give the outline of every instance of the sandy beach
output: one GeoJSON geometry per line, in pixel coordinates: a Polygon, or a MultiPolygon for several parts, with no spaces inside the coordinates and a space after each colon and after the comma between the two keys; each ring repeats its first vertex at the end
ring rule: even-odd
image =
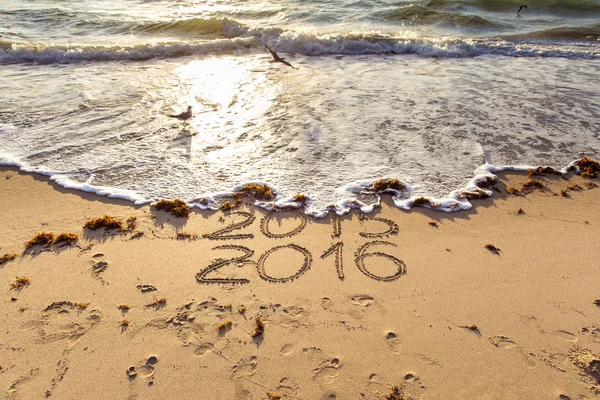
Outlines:
{"type": "Polygon", "coordinates": [[[5,291],[1,301],[0,362],[0,390],[7,399],[344,399],[590,399],[600,395],[600,246],[600,189],[577,175],[535,177],[545,185],[524,195],[509,195],[506,187],[519,187],[529,179],[525,173],[501,174],[492,199],[475,200],[472,210],[448,213],[418,207],[406,212],[390,206],[389,196],[374,213],[362,216],[357,213],[319,220],[288,212],[271,214],[247,204],[228,212],[203,212],[193,209],[188,218],[179,218],[153,208],[61,188],[43,177],[5,168],[0,169],[0,257],[8,256],[0,266],[0,282],[5,291]],[[77,242],[26,247],[26,243],[39,233],[77,234],[77,242]],[[124,230],[84,229],[85,222],[105,215],[119,219],[125,224],[124,230]]]}

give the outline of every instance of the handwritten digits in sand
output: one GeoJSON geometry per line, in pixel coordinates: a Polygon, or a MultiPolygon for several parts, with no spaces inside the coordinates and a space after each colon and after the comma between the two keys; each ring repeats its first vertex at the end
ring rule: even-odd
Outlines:
{"type": "Polygon", "coordinates": [[[355,255],[355,262],[359,270],[366,276],[379,281],[390,282],[399,278],[406,273],[406,266],[403,261],[391,255],[377,251],[367,253],[367,251],[371,246],[380,245],[387,245],[396,247],[396,245],[392,243],[383,241],[374,241],[366,243],[359,247],[355,255]],[[364,264],[364,259],[368,257],[374,257],[378,256],[386,258],[394,263],[398,268],[396,273],[388,276],[379,276],[369,271],[364,264]]]}
{"type": "Polygon", "coordinates": [[[241,215],[247,218],[245,220],[237,223],[233,223],[226,227],[203,236],[209,239],[216,240],[241,239],[254,238],[254,236],[252,233],[246,234],[238,234],[224,235],[227,233],[245,228],[251,225],[256,220],[255,216],[247,212],[240,211],[238,212],[232,212],[229,216],[236,215],[241,215]]]}
{"type": "Polygon", "coordinates": [[[244,252],[245,254],[238,257],[227,259],[218,259],[214,261],[207,267],[196,274],[196,279],[198,283],[236,284],[243,284],[251,282],[247,279],[225,278],[205,278],[210,273],[228,265],[235,264],[253,263],[248,258],[253,257],[254,251],[244,246],[234,245],[223,245],[212,248],[212,250],[238,250],[244,252]]]}
{"type": "Polygon", "coordinates": [[[275,212],[270,212],[261,220],[261,224],[260,228],[262,233],[267,237],[272,238],[279,238],[290,237],[295,235],[299,233],[305,228],[307,223],[307,219],[305,215],[299,213],[295,214],[300,220],[300,224],[295,228],[289,232],[283,233],[272,233],[269,229],[269,223],[271,219],[275,216],[275,212]]]}
{"type": "Polygon", "coordinates": [[[321,255],[322,260],[335,252],[335,265],[338,276],[340,280],[344,279],[343,265],[342,254],[343,246],[343,242],[338,242],[333,245],[321,255]]]}
{"type": "Polygon", "coordinates": [[[342,231],[341,224],[341,220],[337,214],[333,213],[333,215],[331,221],[333,232],[332,237],[335,238],[339,238],[341,235],[342,231]]]}
{"type": "Polygon", "coordinates": [[[377,221],[382,222],[388,225],[388,230],[379,233],[377,232],[359,232],[360,236],[371,239],[382,238],[385,236],[392,234],[398,234],[399,229],[397,224],[391,220],[385,218],[377,217],[371,217],[369,218],[364,216],[359,218],[362,221],[377,221]]]}
{"type": "Polygon", "coordinates": [[[289,244],[287,245],[277,246],[266,251],[260,258],[257,264],[256,263],[258,273],[261,278],[267,281],[275,283],[284,283],[292,281],[300,276],[310,268],[312,261],[312,255],[308,250],[300,246],[293,244],[289,244]],[[294,274],[288,277],[280,278],[273,277],[267,274],[265,270],[265,261],[272,253],[285,248],[290,248],[298,251],[304,255],[304,261],[302,267],[294,274]]]}

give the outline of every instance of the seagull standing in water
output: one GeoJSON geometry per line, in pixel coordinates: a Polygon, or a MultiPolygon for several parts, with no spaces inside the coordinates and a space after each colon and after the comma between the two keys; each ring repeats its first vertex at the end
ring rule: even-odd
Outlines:
{"type": "Polygon", "coordinates": [[[176,118],[184,121],[184,125],[188,122],[186,121],[192,118],[192,106],[188,106],[187,111],[185,111],[179,114],[168,114],[169,117],[176,118]]]}
{"type": "Polygon", "coordinates": [[[521,15],[519,14],[520,12],[523,8],[527,9],[527,5],[521,5],[518,10],[517,13],[517,15],[521,15]]]}
{"type": "Polygon", "coordinates": [[[272,55],[273,59],[271,62],[280,62],[294,69],[296,69],[293,65],[286,61],[285,62],[285,58],[280,57],[276,52],[272,50],[265,44],[265,46],[271,55],[272,55]]]}

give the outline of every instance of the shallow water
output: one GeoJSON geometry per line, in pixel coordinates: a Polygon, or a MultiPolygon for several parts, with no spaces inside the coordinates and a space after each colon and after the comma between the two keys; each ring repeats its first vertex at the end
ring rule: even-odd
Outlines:
{"type": "Polygon", "coordinates": [[[124,2],[112,7],[90,1],[28,2],[7,1],[0,8],[0,85],[5,88],[0,106],[0,162],[51,175],[62,185],[140,201],[179,197],[192,202],[255,180],[277,187],[281,199],[302,192],[314,200],[308,212],[315,214],[333,202],[342,212],[363,183],[383,176],[399,178],[412,189],[400,197],[429,196],[441,198],[466,185],[480,165],[548,165],[561,168],[583,154],[597,158],[600,150],[600,61],[599,30],[600,5],[597,1],[532,3],[517,17],[514,2],[457,1],[403,2],[301,2],[284,6],[271,2],[124,2]],[[271,63],[264,43],[275,49],[298,69],[271,63]],[[195,115],[187,127],[166,115],[183,111],[190,104],[195,115]]]}

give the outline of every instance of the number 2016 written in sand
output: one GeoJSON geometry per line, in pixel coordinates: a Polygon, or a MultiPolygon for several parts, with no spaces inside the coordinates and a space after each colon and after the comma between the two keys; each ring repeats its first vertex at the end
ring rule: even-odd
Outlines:
{"type": "MultiPolygon", "coordinates": [[[[232,250],[240,252],[239,256],[227,259],[220,258],[213,261],[206,267],[196,274],[196,279],[199,283],[218,284],[242,284],[249,283],[249,279],[218,277],[218,270],[225,267],[234,265],[241,266],[248,264],[254,264],[260,278],[266,281],[276,283],[286,283],[298,278],[311,268],[312,260],[312,255],[309,250],[296,244],[292,243],[273,247],[260,256],[257,262],[251,260],[255,252],[246,246],[227,244],[214,247],[213,250],[232,250]],[[285,249],[293,250],[302,256],[303,261],[296,272],[286,277],[275,277],[269,274],[265,268],[266,260],[275,253],[285,249]]],[[[388,282],[396,280],[406,273],[406,265],[402,260],[392,255],[371,249],[376,246],[397,246],[393,243],[381,240],[373,240],[359,246],[354,255],[354,261],[359,271],[369,278],[379,281],[388,282]],[[390,261],[394,266],[395,272],[390,275],[380,275],[369,270],[365,264],[365,259],[377,257],[390,261]]],[[[225,240],[248,239],[255,237],[252,233],[236,233],[252,225],[256,218],[248,212],[239,211],[230,214],[245,218],[240,222],[233,223],[226,227],[203,236],[212,240],[225,240]]],[[[261,220],[260,227],[261,232],[268,238],[281,238],[292,237],[303,231],[307,223],[307,217],[301,214],[297,214],[299,224],[293,229],[284,233],[274,233],[268,228],[275,214],[270,212],[261,220]]],[[[344,280],[343,254],[344,242],[338,241],[333,244],[321,255],[320,259],[333,258],[338,278],[344,280]]],[[[388,235],[398,233],[398,225],[388,219],[375,217],[371,218],[361,217],[361,220],[379,221],[387,225],[388,229],[382,232],[359,232],[360,236],[369,239],[380,239],[388,235]]],[[[339,238],[341,234],[341,220],[335,215],[332,219],[333,238],[339,238]]]]}

